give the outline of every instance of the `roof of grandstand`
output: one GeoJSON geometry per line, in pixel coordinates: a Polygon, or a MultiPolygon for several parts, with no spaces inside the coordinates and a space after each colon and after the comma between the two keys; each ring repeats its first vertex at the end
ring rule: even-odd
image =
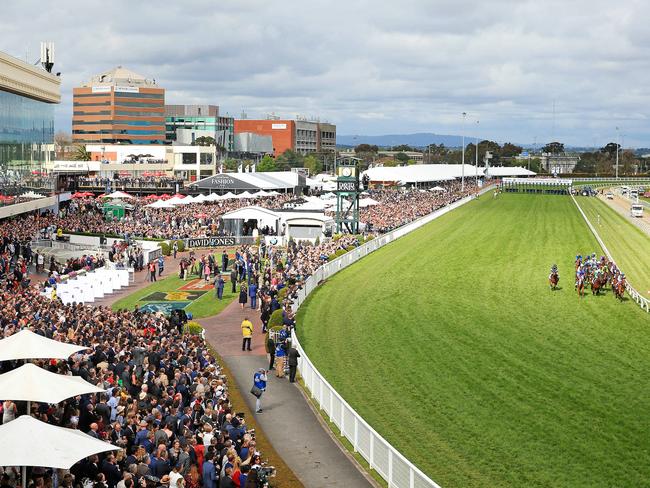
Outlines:
{"type": "MultiPolygon", "coordinates": [[[[463,173],[463,165],[457,164],[422,164],[415,165],[392,167],[382,167],[370,168],[362,173],[369,177],[371,182],[398,182],[401,184],[418,183],[447,181],[462,177],[463,173]]],[[[476,175],[483,176],[483,168],[465,164],[464,167],[464,176],[468,178],[476,175]]]]}

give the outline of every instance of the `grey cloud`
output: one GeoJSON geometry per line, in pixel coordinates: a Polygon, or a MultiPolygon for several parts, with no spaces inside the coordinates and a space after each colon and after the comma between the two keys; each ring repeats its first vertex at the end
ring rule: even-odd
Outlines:
{"type": "MultiPolygon", "coordinates": [[[[387,133],[418,131],[457,133],[461,130],[461,112],[468,112],[472,120],[480,119],[481,136],[499,140],[544,141],[553,136],[566,142],[580,144],[604,143],[613,138],[616,126],[622,127],[628,143],[649,146],[647,112],[650,96],[646,81],[650,66],[647,56],[650,34],[645,24],[650,6],[639,0],[514,1],[438,0],[403,0],[395,2],[325,0],[266,2],[259,0],[162,2],[92,1],[68,0],[55,3],[32,0],[4,1],[0,27],[4,37],[0,49],[22,57],[28,46],[35,61],[40,40],[53,40],[57,46],[57,69],[63,73],[63,103],[57,110],[57,126],[69,130],[71,113],[71,89],[91,76],[120,64],[157,80],[167,91],[167,99],[174,103],[216,103],[233,115],[245,110],[251,117],[273,112],[283,116],[312,115],[338,123],[340,133],[387,133]],[[556,107],[555,131],[553,135],[552,104],[556,107]]],[[[467,133],[478,129],[468,123],[467,133]]]]}

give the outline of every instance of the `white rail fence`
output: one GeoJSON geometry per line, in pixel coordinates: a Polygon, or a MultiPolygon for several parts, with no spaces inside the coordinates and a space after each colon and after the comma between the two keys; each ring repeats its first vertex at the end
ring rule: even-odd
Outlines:
{"type": "MultiPolygon", "coordinates": [[[[572,198],[579,211],[596,239],[610,261],[615,261],[605,244],[592,224],[586,215],[573,195],[572,198]]],[[[634,289],[630,283],[626,281],[626,290],[630,296],[641,308],[643,310],[650,313],[650,301],[643,296],[635,289],[634,289]]]]}
{"type": "MultiPolygon", "coordinates": [[[[353,446],[354,451],[359,453],[369,464],[370,468],[375,470],[387,481],[389,488],[440,488],[438,484],[428,477],[380,435],[351,407],[314,366],[301,346],[295,333],[292,333],[293,344],[300,353],[298,368],[312,397],[353,446]]],[[[472,200],[474,196],[470,196],[457,201],[430,214],[364,244],[336,259],[318,268],[313,275],[308,278],[294,303],[293,308],[295,312],[310,293],[324,280],[374,251],[472,200]]],[[[492,187],[486,187],[481,193],[489,191],[492,187]]]]}

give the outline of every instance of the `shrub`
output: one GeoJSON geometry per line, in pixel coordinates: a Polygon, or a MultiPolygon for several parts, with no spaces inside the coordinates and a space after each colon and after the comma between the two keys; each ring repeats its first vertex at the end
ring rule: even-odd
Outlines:
{"type": "Polygon", "coordinates": [[[343,255],[348,251],[344,249],[338,249],[335,253],[336,257],[339,257],[343,255]]]}
{"type": "Polygon", "coordinates": [[[348,246],[346,249],[347,252],[349,252],[355,249],[355,246],[348,246]]]}
{"type": "Polygon", "coordinates": [[[372,240],[376,237],[373,235],[367,235],[365,239],[365,242],[367,242],[372,240]]]}
{"type": "Polygon", "coordinates": [[[328,256],[328,261],[332,261],[338,257],[336,254],[332,254],[328,256]]]}
{"type": "Polygon", "coordinates": [[[278,291],[278,293],[277,298],[279,302],[282,302],[286,297],[287,292],[287,288],[285,287],[284,287],[278,291]]]}
{"type": "Polygon", "coordinates": [[[187,332],[192,335],[201,335],[203,331],[203,328],[198,322],[194,321],[189,321],[186,325],[186,332],[187,332]]]}
{"type": "Polygon", "coordinates": [[[315,248],[316,247],[320,245],[320,237],[321,236],[317,237],[314,243],[315,248]]]}
{"type": "Polygon", "coordinates": [[[343,234],[341,233],[337,233],[332,236],[332,240],[335,241],[337,241],[343,237],[343,234]]]}
{"type": "Polygon", "coordinates": [[[159,246],[161,249],[162,253],[164,256],[168,256],[171,254],[171,250],[169,244],[166,242],[161,242],[160,241],[159,246]]]}
{"type": "Polygon", "coordinates": [[[278,309],[272,313],[268,323],[268,328],[278,327],[282,327],[283,325],[283,313],[282,309],[278,309]]]}
{"type": "Polygon", "coordinates": [[[185,244],[183,240],[179,240],[175,241],[177,244],[178,252],[184,252],[185,250],[185,244]]]}

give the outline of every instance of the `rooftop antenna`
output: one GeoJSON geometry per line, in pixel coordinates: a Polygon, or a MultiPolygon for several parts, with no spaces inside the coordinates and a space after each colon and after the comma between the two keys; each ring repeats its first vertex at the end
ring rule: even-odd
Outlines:
{"type": "Polygon", "coordinates": [[[50,74],[54,65],[54,46],[53,42],[47,42],[41,42],[40,46],[41,46],[40,62],[44,69],[50,74]]]}

